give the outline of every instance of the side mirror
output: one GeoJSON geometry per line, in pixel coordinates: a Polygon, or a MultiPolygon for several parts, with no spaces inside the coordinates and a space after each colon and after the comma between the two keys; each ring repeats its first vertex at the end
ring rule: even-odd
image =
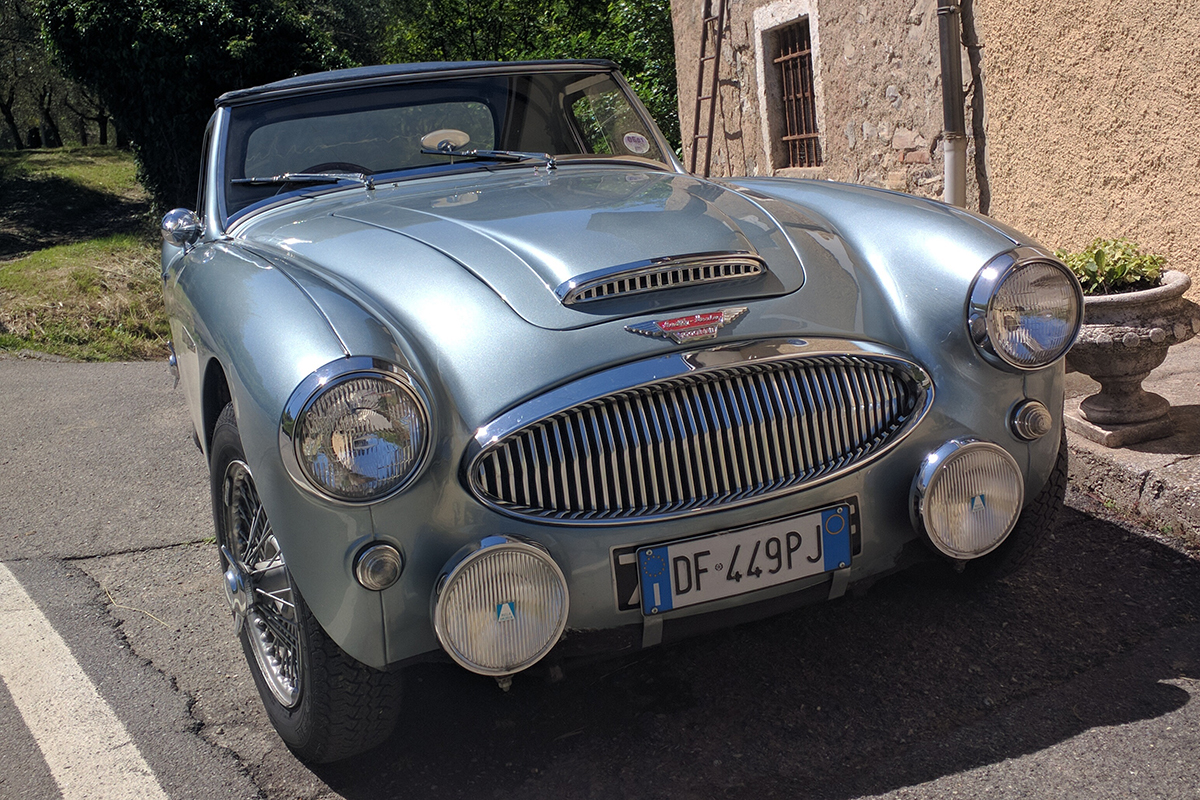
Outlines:
{"type": "Polygon", "coordinates": [[[202,226],[199,218],[194,212],[186,209],[179,208],[168,212],[162,220],[161,231],[164,242],[177,247],[184,248],[193,243],[198,239],[202,230],[202,226]]]}

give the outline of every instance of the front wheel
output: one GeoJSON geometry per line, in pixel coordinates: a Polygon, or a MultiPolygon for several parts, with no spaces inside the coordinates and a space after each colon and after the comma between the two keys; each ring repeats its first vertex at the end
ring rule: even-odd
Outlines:
{"type": "Polygon", "coordinates": [[[215,426],[211,452],[211,487],[225,593],[247,662],[271,722],[288,747],[303,761],[318,763],[334,761],[366,751],[386,739],[394,729],[400,709],[399,675],[376,670],[351,658],[324,632],[295,586],[245,460],[232,403],[223,410],[215,426]]]}

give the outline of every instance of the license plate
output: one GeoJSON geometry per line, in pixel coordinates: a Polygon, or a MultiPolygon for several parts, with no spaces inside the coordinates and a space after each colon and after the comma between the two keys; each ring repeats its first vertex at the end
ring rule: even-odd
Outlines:
{"type": "Polygon", "coordinates": [[[643,614],[650,615],[738,595],[849,566],[851,559],[851,521],[856,516],[848,503],[842,503],[794,517],[721,534],[641,548],[637,552],[643,614]]]}

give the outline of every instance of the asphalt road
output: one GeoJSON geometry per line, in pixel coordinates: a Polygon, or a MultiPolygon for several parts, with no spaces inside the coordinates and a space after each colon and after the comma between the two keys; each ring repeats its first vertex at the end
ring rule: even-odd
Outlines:
{"type": "MultiPolygon", "coordinates": [[[[568,666],[563,681],[541,674],[519,675],[510,693],[451,666],[425,666],[408,675],[406,721],[396,736],[372,753],[344,764],[310,770],[292,759],[265,719],[219,596],[203,468],[178,394],[162,364],[67,365],[6,358],[0,365],[0,558],[128,735],[128,741],[93,747],[70,723],[45,724],[63,709],[29,705],[24,672],[0,685],[0,798],[38,799],[70,796],[50,766],[62,756],[61,725],[67,724],[78,750],[98,753],[136,748],[168,797],[738,798],[981,797],[1200,797],[1200,591],[1200,567],[1158,534],[1125,527],[1077,496],[1035,564],[1014,579],[977,591],[956,590],[928,569],[887,579],[868,593],[617,661],[568,666]]],[[[0,641],[0,666],[29,655],[13,649],[19,638],[0,641]]]]}

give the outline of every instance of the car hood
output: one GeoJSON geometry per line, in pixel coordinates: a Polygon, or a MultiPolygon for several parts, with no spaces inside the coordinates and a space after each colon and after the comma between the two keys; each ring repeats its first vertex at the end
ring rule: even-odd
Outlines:
{"type": "MultiPolygon", "coordinates": [[[[337,253],[356,252],[358,260],[369,259],[380,268],[371,293],[404,292],[404,281],[388,279],[411,267],[415,242],[433,249],[483,281],[526,321],[543,328],[567,329],[670,308],[788,294],[803,285],[806,263],[828,257],[827,246],[813,237],[829,235],[818,222],[792,206],[765,198],[752,199],[726,186],[688,176],[643,169],[573,165],[552,171],[520,169],[475,174],[375,189],[343,191],[283,213],[274,213],[247,228],[245,238],[295,252],[323,269],[339,274],[341,257],[332,257],[327,236],[336,238],[337,253]],[[757,254],[767,265],[768,273],[755,278],[670,289],[569,306],[562,303],[556,289],[587,274],[670,256],[732,252],[757,254]],[[381,253],[378,232],[391,232],[397,236],[381,253]],[[361,242],[354,242],[354,230],[362,231],[361,242]]],[[[362,272],[356,268],[354,281],[361,280],[362,272]]]]}

